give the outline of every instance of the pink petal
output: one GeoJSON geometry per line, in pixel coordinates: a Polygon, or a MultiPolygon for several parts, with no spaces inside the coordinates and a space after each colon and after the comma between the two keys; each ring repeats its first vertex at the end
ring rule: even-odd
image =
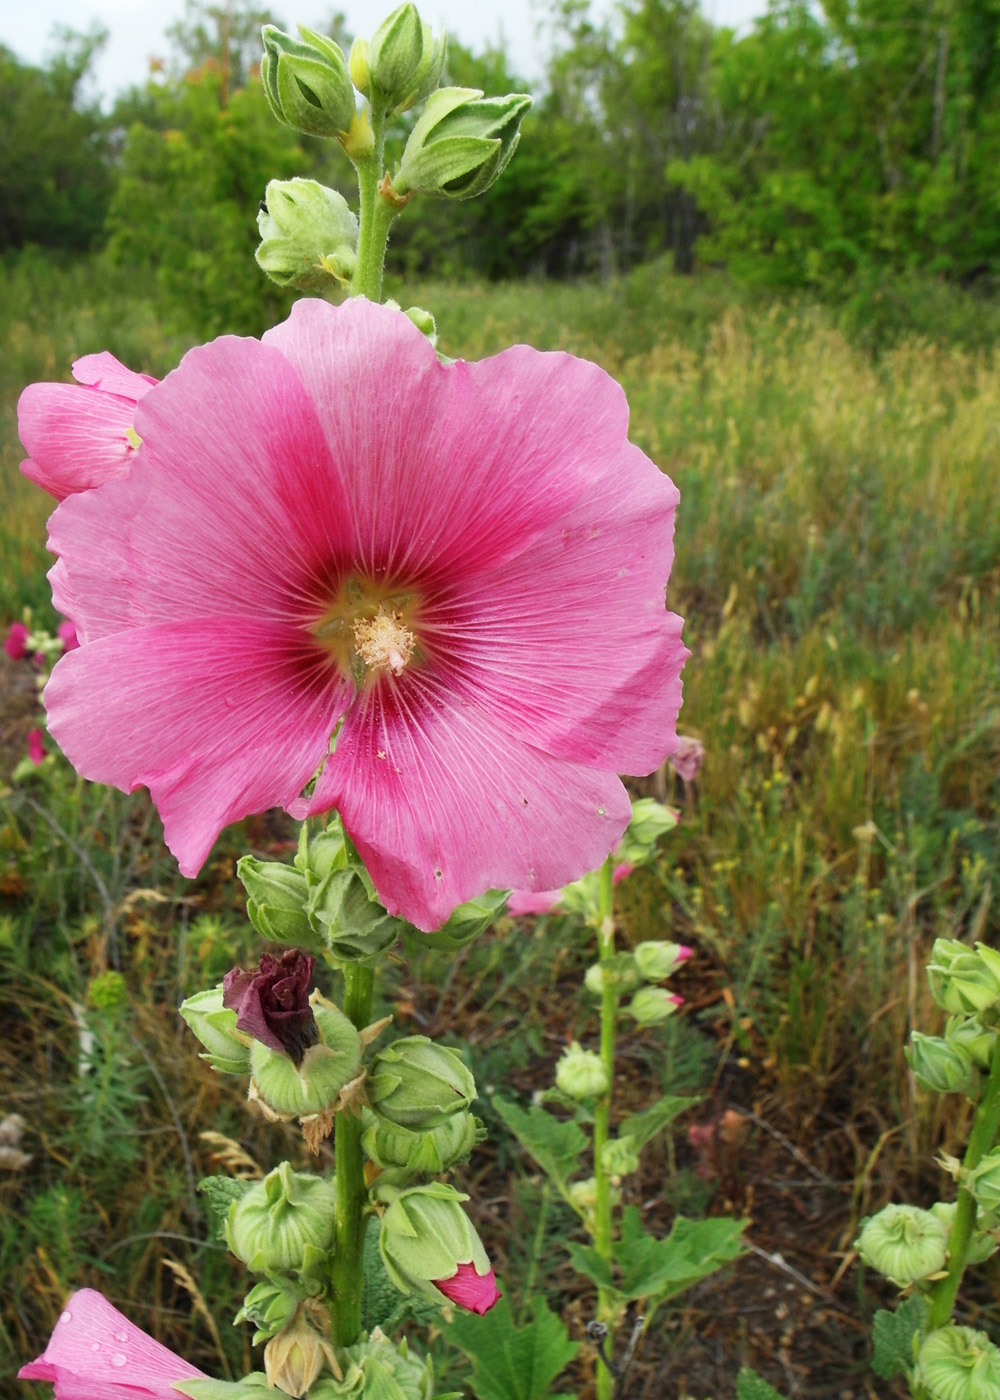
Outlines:
{"type": "Polygon", "coordinates": [[[447,674],[456,691],[486,708],[507,731],[555,755],[636,775],[654,771],[676,744],[675,725],[681,702],[680,671],[689,653],[680,639],[682,620],[664,609],[663,588],[670,571],[676,488],[642,453],[625,441],[623,424],[620,441],[606,463],[606,473],[581,493],[577,502],[512,561],[460,585],[430,620],[431,638],[439,638],[447,674]]]}
{"type": "Polygon", "coordinates": [[[287,356],[316,405],[334,461],[342,465],[344,490],[350,500],[361,564],[369,568],[390,567],[397,576],[419,576],[426,582],[452,581],[499,564],[569,510],[585,485],[601,475],[608,452],[618,448],[627,428],[627,405],[620,387],[596,366],[570,356],[517,346],[480,363],[443,366],[429,342],[400,312],[357,298],[337,308],[317,299],[300,299],[287,320],[262,338],[287,356]]]}
{"type": "Polygon", "coordinates": [[[18,400],[18,432],[30,458],[21,463],[21,472],[59,500],[74,493],[94,488],[128,473],[133,449],[125,431],[132,426],[135,412],[134,401],[79,385],[52,383],[29,384],[18,400]]]}
{"type": "Polygon", "coordinates": [[[157,378],[130,370],[107,351],[78,358],[72,365],[72,373],[78,383],[96,388],[137,402],[158,383],[157,378]]]}
{"type": "Polygon", "coordinates": [[[514,917],[529,915],[541,915],[549,913],[559,905],[562,893],[561,889],[540,891],[513,890],[507,899],[507,911],[514,917]]]}
{"type": "Polygon", "coordinates": [[[173,1381],[206,1377],[202,1372],[147,1335],[94,1290],[84,1289],[71,1295],[42,1356],[20,1369],[19,1379],[54,1381],[56,1400],[177,1400],[177,1392],[171,1388],[173,1381]]]}
{"type": "Polygon", "coordinates": [[[318,615],[316,569],[330,570],[350,552],[349,520],[312,405],[283,356],[254,341],[227,337],[193,351],[136,409],[142,470],[92,496],[77,496],[63,504],[51,518],[49,548],[61,556],[50,574],[56,606],[73,619],[83,641],[148,623],[215,616],[227,630],[241,617],[294,621],[318,615]]]}
{"type": "Polygon", "coordinates": [[[101,638],[65,655],[57,662],[44,693],[50,732],[81,776],[128,790],[147,785],[163,819],[166,841],[184,874],[196,875],[223,825],[273,806],[291,804],[327,752],[329,737],[350,697],[352,686],[318,658],[314,647],[289,625],[244,617],[159,624],[101,638]]]}
{"type": "Polygon", "coordinates": [[[435,1285],[452,1303],[483,1316],[501,1299],[492,1268],[486,1275],[479,1275],[472,1263],[458,1264],[456,1273],[450,1278],[434,1280],[435,1285]]]}
{"type": "Polygon", "coordinates": [[[4,642],[4,649],[9,658],[16,661],[23,659],[26,653],[26,641],[30,634],[27,626],[19,621],[10,625],[8,635],[4,642]]]}
{"type": "Polygon", "coordinates": [[[60,623],[57,628],[57,636],[62,641],[64,651],[68,651],[76,649],[79,645],[79,641],[75,627],[72,622],[67,620],[60,623]]]}
{"type": "Polygon", "coordinates": [[[457,904],[490,888],[554,890],[596,867],[616,844],[632,816],[628,798],[617,776],[553,757],[503,733],[486,714],[467,701],[456,701],[449,689],[428,669],[406,671],[398,682],[382,682],[363,691],[345,717],[335,751],[319,780],[309,811],[318,813],[336,805],[365,862],[384,905],[427,931],[438,927],[457,904]]]}
{"type": "Polygon", "coordinates": [[[46,756],[46,750],[43,741],[43,732],[41,728],[35,727],[28,733],[27,740],[28,757],[35,766],[39,765],[46,756]]]}

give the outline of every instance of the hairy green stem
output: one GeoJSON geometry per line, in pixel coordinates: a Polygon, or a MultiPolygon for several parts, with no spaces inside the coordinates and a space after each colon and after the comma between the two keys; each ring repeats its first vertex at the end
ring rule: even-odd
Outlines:
{"type": "MultiPolygon", "coordinates": [[[[349,1346],[357,1341],[361,1332],[363,1258],[367,1200],[361,1139],[361,1122],[349,1109],[337,1114],[335,1120],[335,1178],[337,1190],[335,1244],[331,1275],[333,1295],[331,1305],[332,1341],[335,1346],[349,1346]]],[[[371,1022],[375,970],[362,964],[348,963],[344,967],[345,989],[344,1013],[359,1030],[371,1022]]]]}
{"type": "MultiPolygon", "coordinates": [[[[971,1192],[963,1185],[959,1189],[954,1220],[949,1239],[949,1258],[946,1276],[938,1282],[929,1294],[928,1331],[945,1326],[950,1322],[957,1294],[965,1268],[976,1219],[976,1202],[971,1192]]],[[[967,1173],[976,1167],[985,1153],[993,1146],[1000,1128],[1000,1034],[994,1038],[989,1074],[982,1099],[977,1109],[963,1162],[963,1170],[967,1173]]]]}
{"type": "Polygon", "coordinates": [[[359,230],[356,266],[351,283],[351,296],[362,295],[375,302],[381,302],[383,270],[390,226],[398,211],[398,206],[378,192],[383,173],[385,115],[381,112],[369,108],[373,137],[373,147],[368,156],[356,161],[359,189],[359,230]]]}
{"type": "MultiPolygon", "coordinates": [[[[615,1066],[615,1034],[618,1004],[618,989],[608,978],[603,983],[600,1012],[600,1055],[607,1073],[608,1089],[595,1106],[593,1141],[593,1160],[596,1191],[594,1245],[599,1255],[611,1268],[613,1261],[611,1183],[602,1163],[602,1151],[609,1138],[610,1118],[615,1066]]],[[[597,917],[599,954],[602,965],[614,957],[613,886],[613,861],[609,855],[600,872],[599,901],[597,917]]],[[[598,1288],[598,1320],[609,1327],[608,1354],[614,1356],[615,1302],[608,1289],[598,1288]]],[[[599,1362],[596,1371],[597,1400],[612,1400],[613,1376],[599,1362]]]]}

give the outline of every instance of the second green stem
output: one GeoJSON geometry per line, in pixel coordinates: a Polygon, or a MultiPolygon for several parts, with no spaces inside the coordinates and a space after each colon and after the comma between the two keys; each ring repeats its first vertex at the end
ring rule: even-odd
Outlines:
{"type": "MultiPolygon", "coordinates": [[[[613,1265],[613,1248],[611,1182],[602,1162],[603,1150],[609,1139],[611,1107],[615,1072],[615,1037],[618,1002],[617,988],[607,976],[603,981],[600,1014],[600,1055],[607,1074],[608,1089],[595,1106],[593,1142],[595,1189],[596,1194],[594,1244],[598,1253],[611,1269],[613,1265]]],[[[605,966],[614,956],[613,887],[613,861],[609,856],[601,870],[597,928],[600,963],[605,966]]],[[[607,1353],[613,1356],[616,1305],[609,1289],[598,1288],[598,1320],[609,1328],[607,1353]]],[[[597,1400],[612,1400],[613,1376],[598,1359],[596,1376],[597,1400]]]]}
{"type": "MultiPolygon", "coordinates": [[[[362,1326],[363,1261],[367,1200],[363,1154],[361,1148],[362,1121],[349,1110],[342,1110],[335,1117],[335,1179],[337,1188],[335,1246],[331,1274],[333,1297],[331,1306],[332,1340],[335,1346],[350,1346],[358,1340],[362,1326]]],[[[345,989],[344,1013],[357,1029],[363,1029],[371,1020],[374,987],[374,969],[352,962],[344,967],[345,989]]]]}

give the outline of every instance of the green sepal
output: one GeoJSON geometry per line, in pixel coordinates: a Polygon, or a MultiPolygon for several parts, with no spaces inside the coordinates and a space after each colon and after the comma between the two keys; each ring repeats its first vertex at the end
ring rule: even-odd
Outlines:
{"type": "Polygon", "coordinates": [[[407,142],[399,170],[393,182],[398,194],[419,193],[460,200],[476,197],[492,185],[512,157],[518,143],[520,122],[532,100],[525,94],[509,94],[503,97],[485,98],[479,89],[443,88],[432,93],[407,142]]]}
{"type": "Polygon", "coordinates": [[[454,909],[446,922],[438,929],[429,933],[420,932],[418,936],[421,944],[438,949],[457,950],[471,942],[493,924],[506,903],[509,891],[491,890],[458,906],[454,909]]]}
{"type": "Polygon", "coordinates": [[[223,986],[219,985],[194,994],[181,1003],[178,1012],[207,1051],[200,1056],[220,1073],[249,1074],[252,1038],[237,1029],[237,1011],[223,1006],[223,986]]]}
{"type": "Polygon", "coordinates": [[[279,121],[307,134],[323,137],[341,138],[347,133],[356,110],[354,90],[348,74],[346,58],[335,41],[298,25],[299,40],[268,23],[261,31],[265,51],[261,66],[262,83],[272,112],[279,121]]]}
{"type": "Polygon", "coordinates": [[[171,1382],[171,1388],[191,1400],[262,1400],[261,1393],[266,1391],[271,1397],[275,1394],[264,1373],[254,1372],[235,1382],[204,1378],[185,1379],[171,1382]]]}
{"type": "Polygon", "coordinates": [[[282,862],[264,861],[247,855],[240,858],[237,864],[237,874],[247,895],[247,912],[253,926],[265,939],[315,951],[322,946],[312,930],[305,912],[308,890],[304,873],[282,862]]]}

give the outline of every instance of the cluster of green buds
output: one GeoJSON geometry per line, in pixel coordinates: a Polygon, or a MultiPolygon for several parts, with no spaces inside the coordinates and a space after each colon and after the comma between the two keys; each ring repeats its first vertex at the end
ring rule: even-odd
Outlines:
{"type": "Polygon", "coordinates": [[[666,1021],[683,1003],[683,998],[658,985],[672,975],[693,953],[689,946],[668,941],[646,941],[638,943],[632,953],[622,952],[591,966],[585,974],[585,986],[592,995],[600,997],[609,984],[620,998],[632,990],[633,995],[625,1008],[626,1012],[641,1025],[653,1025],[666,1021]]]}
{"type": "Polygon", "coordinates": [[[434,1395],[434,1375],[431,1357],[422,1358],[410,1352],[406,1339],[394,1344],[377,1326],[368,1338],[341,1350],[339,1357],[341,1377],[325,1377],[309,1390],[310,1400],[339,1400],[343,1397],[352,1397],[356,1400],[430,1400],[434,1395]]]}
{"type": "Polygon", "coordinates": [[[980,942],[972,949],[960,941],[940,938],[934,942],[928,974],[932,995],[939,1006],[953,1015],[977,1017],[988,1028],[1000,1023],[1000,952],[980,942]]]}

